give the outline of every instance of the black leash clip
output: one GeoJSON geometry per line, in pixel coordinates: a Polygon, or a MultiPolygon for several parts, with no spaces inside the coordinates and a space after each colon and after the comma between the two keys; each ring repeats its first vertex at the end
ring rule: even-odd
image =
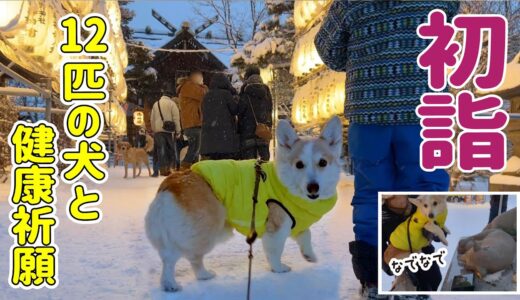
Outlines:
{"type": "Polygon", "coordinates": [[[252,245],[255,241],[257,239],[258,235],[256,231],[256,230],[252,231],[248,234],[248,235],[246,239],[247,244],[252,245]]]}
{"type": "MultiPolygon", "coordinates": [[[[257,160],[255,163],[255,167],[256,175],[259,176],[263,183],[264,182],[267,180],[267,176],[264,170],[262,169],[261,164],[265,163],[265,162],[261,160],[257,160]]],[[[254,195],[256,199],[256,197],[258,195],[254,195]]]]}

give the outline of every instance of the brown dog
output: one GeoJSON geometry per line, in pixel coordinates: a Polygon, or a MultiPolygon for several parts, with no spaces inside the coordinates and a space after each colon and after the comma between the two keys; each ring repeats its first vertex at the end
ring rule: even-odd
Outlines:
{"type": "Polygon", "coordinates": [[[123,143],[120,139],[116,139],[115,142],[115,148],[114,155],[113,166],[114,168],[118,166],[120,161],[123,159],[121,149],[121,143],[123,143]]]}
{"type": "Polygon", "coordinates": [[[119,144],[119,148],[122,154],[124,162],[125,169],[125,173],[124,178],[127,178],[128,167],[129,163],[133,165],[133,178],[140,176],[143,163],[147,168],[150,176],[151,176],[151,172],[148,155],[143,148],[135,148],[131,146],[128,142],[123,142],[119,144]],[[136,170],[138,166],[139,170],[136,176],[136,170]]]}

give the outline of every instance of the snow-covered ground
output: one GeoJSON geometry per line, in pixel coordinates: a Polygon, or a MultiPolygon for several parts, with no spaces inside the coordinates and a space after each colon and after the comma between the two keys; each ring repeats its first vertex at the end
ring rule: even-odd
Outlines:
{"type": "MultiPolygon", "coordinates": [[[[8,233],[10,207],[7,202],[9,183],[0,184],[0,241],[0,299],[177,299],[181,300],[202,299],[245,299],[247,268],[247,246],[243,236],[236,234],[233,239],[217,247],[206,259],[207,267],[217,272],[217,277],[212,280],[200,282],[195,280],[187,261],[180,260],[177,270],[177,278],[183,286],[182,292],[171,294],[163,293],[159,286],[161,264],[158,255],[148,242],[144,232],[144,215],[161,179],[145,177],[134,179],[122,179],[123,169],[119,167],[110,170],[110,177],[107,183],[98,187],[87,183],[90,188],[99,188],[105,197],[102,206],[104,217],[99,225],[78,225],[68,220],[65,213],[65,203],[71,193],[66,185],[58,187],[58,214],[60,224],[56,231],[56,242],[59,247],[59,287],[53,290],[44,289],[28,291],[11,289],[7,283],[8,276],[9,250],[12,240],[8,233]]],[[[358,292],[359,285],[353,273],[347,243],[353,239],[351,199],[353,190],[350,180],[343,177],[340,187],[340,199],[335,209],[313,228],[313,242],[319,261],[313,265],[302,259],[296,244],[291,240],[287,243],[283,258],[284,262],[292,267],[292,272],[284,274],[273,274],[268,269],[260,243],[255,243],[255,257],[253,265],[253,299],[359,299],[358,292]]],[[[451,226],[453,232],[457,226],[451,226]]]]}

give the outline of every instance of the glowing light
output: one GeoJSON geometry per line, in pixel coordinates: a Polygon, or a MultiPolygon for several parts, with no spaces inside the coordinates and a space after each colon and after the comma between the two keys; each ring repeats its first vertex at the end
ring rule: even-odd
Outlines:
{"type": "Polygon", "coordinates": [[[318,16],[323,13],[325,9],[332,0],[317,0],[313,1],[305,0],[296,0],[294,4],[294,23],[297,30],[301,30],[307,26],[318,16]]]}
{"type": "Polygon", "coordinates": [[[119,101],[125,101],[127,90],[125,79],[123,74],[128,62],[128,56],[120,25],[121,18],[118,1],[101,1],[97,0],[87,1],[62,0],[44,1],[26,1],[0,1],[0,52],[16,64],[30,71],[52,79],[54,90],[59,91],[59,67],[64,58],[58,53],[58,46],[63,39],[63,34],[57,23],[60,17],[72,12],[82,16],[92,12],[97,12],[107,17],[110,22],[110,29],[108,33],[108,41],[112,49],[111,53],[106,59],[110,68],[108,73],[111,85],[112,95],[119,101]]]}
{"type": "Polygon", "coordinates": [[[135,111],[133,114],[133,121],[134,125],[139,126],[145,125],[144,124],[144,113],[141,111],[135,111]]]}
{"type": "Polygon", "coordinates": [[[292,104],[292,120],[295,125],[303,126],[322,123],[324,121],[335,115],[343,115],[345,100],[345,85],[346,75],[342,72],[336,72],[328,70],[320,76],[309,81],[296,89],[292,104]]]}
{"type": "Polygon", "coordinates": [[[314,44],[314,39],[319,29],[319,26],[315,26],[308,32],[299,39],[295,47],[291,63],[291,73],[297,77],[301,77],[315,69],[316,69],[323,65],[323,62],[320,57],[318,53],[314,44]]]}
{"type": "Polygon", "coordinates": [[[16,24],[17,21],[22,17],[24,13],[24,9],[26,10],[28,6],[26,2],[22,1],[2,1],[0,4],[0,30],[5,30],[16,24]]]}

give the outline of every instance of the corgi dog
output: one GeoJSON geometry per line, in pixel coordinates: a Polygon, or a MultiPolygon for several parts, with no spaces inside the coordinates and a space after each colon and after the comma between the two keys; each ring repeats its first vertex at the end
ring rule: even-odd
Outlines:
{"type": "MultiPolygon", "coordinates": [[[[161,285],[165,291],[174,292],[181,289],[175,278],[175,264],[182,256],[188,260],[198,280],[206,280],[214,277],[215,273],[205,268],[203,261],[204,257],[218,243],[231,236],[233,229],[243,234],[248,234],[251,222],[253,202],[252,198],[256,177],[254,160],[244,161],[223,160],[225,161],[203,161],[193,165],[190,170],[173,173],[162,182],[145,218],[146,233],[153,247],[157,250],[162,261],[161,285]]],[[[339,117],[334,117],[326,124],[319,137],[299,137],[288,121],[283,120],[279,121],[276,131],[277,138],[276,161],[260,164],[265,177],[260,181],[256,207],[256,228],[272,271],[278,273],[290,271],[290,267],[280,262],[286,239],[292,236],[299,245],[303,258],[311,262],[318,261],[311,245],[311,235],[309,227],[334,206],[337,196],[336,189],[342,167],[341,155],[342,143],[342,125],[339,117]]]]}
{"type": "Polygon", "coordinates": [[[447,206],[447,197],[444,195],[424,195],[414,199],[410,199],[410,202],[417,207],[417,211],[419,211],[422,216],[426,216],[428,218],[428,222],[424,225],[424,229],[429,232],[436,236],[443,244],[447,246],[448,242],[445,236],[450,233],[449,229],[445,225],[445,223],[448,211],[447,206]]]}
{"type": "Polygon", "coordinates": [[[122,156],[124,163],[125,171],[124,178],[127,178],[128,169],[128,165],[131,164],[133,165],[133,178],[140,176],[142,168],[142,164],[146,166],[148,170],[149,176],[151,176],[151,171],[150,167],[148,154],[146,153],[145,149],[141,148],[135,148],[131,146],[129,142],[122,142],[118,144],[119,150],[122,156]],[[138,167],[138,172],[136,175],[136,170],[138,167]]]}
{"type": "Polygon", "coordinates": [[[417,198],[407,198],[418,209],[394,230],[390,236],[390,243],[384,254],[385,262],[389,263],[392,258],[401,259],[410,256],[410,248],[412,252],[419,252],[430,243],[430,241],[436,237],[445,245],[449,245],[446,236],[450,231],[445,225],[448,211],[447,206],[447,197],[444,195],[422,195],[417,198]]]}

